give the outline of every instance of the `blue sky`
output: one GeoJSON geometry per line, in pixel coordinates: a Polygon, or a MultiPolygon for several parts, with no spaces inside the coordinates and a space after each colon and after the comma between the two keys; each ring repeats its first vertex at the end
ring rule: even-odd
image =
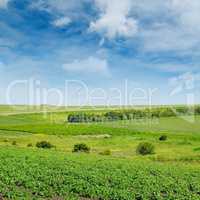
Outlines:
{"type": "MultiPolygon", "coordinates": [[[[198,87],[199,74],[200,34],[200,0],[156,0],[152,1],[146,0],[43,0],[0,0],[0,72],[1,76],[0,85],[0,103],[7,103],[6,94],[9,84],[16,80],[25,80],[36,79],[40,81],[40,86],[49,89],[56,88],[64,93],[65,81],[75,80],[84,82],[90,91],[100,88],[106,92],[110,104],[119,104],[112,96],[111,88],[118,88],[124,97],[126,89],[124,85],[128,80],[128,94],[137,87],[146,91],[156,89],[152,100],[152,104],[168,104],[187,103],[187,94],[193,93],[195,102],[199,102],[198,87]],[[187,81],[190,76],[194,83],[192,88],[187,86],[187,81]],[[178,87],[177,93],[172,92],[178,87]]],[[[27,104],[28,90],[20,83],[12,91],[12,103],[27,104]]],[[[147,104],[148,100],[138,98],[138,102],[128,102],[132,104],[147,104]]],[[[69,94],[70,98],[69,104],[75,105],[76,94],[69,94]]],[[[52,94],[47,103],[56,104],[57,98],[52,94]]],[[[72,86],[72,92],[81,85],[77,83],[72,86]]],[[[95,104],[107,104],[105,99],[95,104]]],[[[121,104],[127,104],[123,97],[121,104]]]]}

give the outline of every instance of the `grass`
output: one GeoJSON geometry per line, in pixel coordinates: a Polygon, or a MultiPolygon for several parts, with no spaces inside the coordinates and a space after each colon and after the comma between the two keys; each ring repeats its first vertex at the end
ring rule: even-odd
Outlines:
{"type": "Polygon", "coordinates": [[[109,157],[81,154],[68,154],[50,150],[33,150],[10,148],[5,149],[0,148],[0,175],[1,179],[0,184],[0,192],[5,198],[14,199],[106,199],[112,200],[117,199],[131,200],[136,199],[199,199],[200,195],[200,185],[199,181],[200,177],[199,171],[199,167],[190,165],[173,165],[155,163],[150,161],[145,161],[137,160],[137,162],[127,159],[116,159],[109,157]]]}
{"type": "MultiPolygon", "coordinates": [[[[51,110],[47,113],[32,109],[29,113],[13,110],[0,106],[0,197],[2,193],[8,199],[102,199],[200,199],[200,193],[199,173],[200,165],[200,116],[195,116],[193,123],[180,117],[165,117],[154,120],[116,121],[117,122],[69,124],[65,122],[69,111],[77,112],[77,110],[62,108],[56,108],[55,113],[51,110]],[[144,156],[137,155],[136,151],[137,145],[142,142],[151,142],[155,147],[155,154],[144,156]],[[91,149],[90,155],[80,154],[76,155],[72,154],[73,145],[79,143],[86,143],[91,149]],[[41,141],[47,141],[56,146],[51,150],[40,150],[34,145],[41,141]],[[112,155],[104,156],[99,154],[107,150],[111,151],[112,155]],[[167,136],[167,141],[160,141],[159,139],[162,134],[167,136]]],[[[89,112],[104,112],[105,108],[99,107],[92,111],[88,108],[83,108],[89,112]]]]}
{"type": "MultiPolygon", "coordinates": [[[[156,148],[156,159],[158,156],[159,160],[162,156],[162,160],[180,160],[184,157],[193,157],[197,158],[200,163],[200,159],[198,156],[200,151],[194,151],[194,149],[198,149],[200,146],[200,140],[195,139],[199,136],[187,135],[179,135],[168,134],[168,140],[163,142],[159,142],[159,134],[155,133],[137,133],[130,135],[112,135],[109,137],[99,137],[102,135],[95,135],[92,138],[91,135],[85,135],[84,137],[81,135],[58,135],[38,134],[34,134],[21,132],[9,131],[0,131],[0,146],[8,147],[11,146],[13,141],[16,141],[18,147],[26,147],[30,142],[34,147],[37,142],[42,141],[48,141],[57,147],[55,148],[60,151],[71,152],[74,144],[79,143],[85,143],[91,147],[93,154],[96,154],[107,149],[113,150],[112,151],[113,156],[118,157],[137,157],[136,152],[135,154],[136,146],[141,142],[150,142],[154,144],[156,148]]],[[[155,159],[154,155],[151,159],[155,159]]]]}
{"type": "Polygon", "coordinates": [[[65,122],[67,114],[66,112],[58,112],[54,113],[49,113],[45,115],[40,113],[22,114],[4,116],[0,116],[0,146],[9,146],[13,141],[17,141],[17,146],[22,147],[26,147],[30,142],[34,146],[39,141],[45,140],[51,142],[58,150],[70,152],[74,144],[81,142],[86,143],[92,148],[92,152],[98,153],[107,149],[112,150],[114,156],[123,156],[127,157],[131,156],[135,156],[135,149],[139,142],[152,142],[156,147],[156,151],[158,159],[167,160],[178,160],[184,156],[189,158],[192,157],[198,158],[199,151],[193,151],[200,147],[200,122],[200,116],[196,116],[194,123],[191,123],[182,119],[183,118],[175,117],[161,118],[157,121],[123,121],[92,124],[69,124],[65,122]],[[163,133],[168,136],[168,140],[160,143],[159,138],[163,133]],[[111,138],[102,138],[103,135],[109,135],[111,138]],[[92,134],[95,137],[91,137],[92,134]]]}
{"type": "Polygon", "coordinates": [[[0,129],[9,130],[14,130],[25,131],[35,133],[59,134],[63,135],[64,134],[68,135],[77,134],[93,134],[93,132],[99,132],[102,134],[108,132],[113,135],[120,134],[129,134],[134,131],[135,132],[159,132],[176,134],[181,133],[193,133],[200,134],[200,116],[191,117],[186,120],[180,117],[165,117],[153,120],[148,119],[131,121],[126,121],[108,122],[92,124],[67,124],[66,120],[68,113],[66,112],[56,112],[54,113],[48,113],[44,114],[40,113],[22,114],[4,116],[0,116],[0,129]],[[188,121],[188,120],[192,119],[192,122],[188,121]]]}

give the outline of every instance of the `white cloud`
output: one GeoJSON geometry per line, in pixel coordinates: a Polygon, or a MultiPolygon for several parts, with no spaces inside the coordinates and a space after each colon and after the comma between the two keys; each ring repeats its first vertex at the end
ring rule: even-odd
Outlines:
{"type": "Polygon", "coordinates": [[[189,51],[198,44],[199,38],[195,37],[192,36],[194,35],[188,34],[188,31],[177,25],[177,26],[172,25],[165,23],[162,24],[157,24],[146,30],[143,30],[140,35],[143,41],[143,50],[148,51],[179,51],[177,52],[189,51]]]}
{"type": "Polygon", "coordinates": [[[7,8],[7,3],[8,5],[9,0],[0,0],[0,9],[3,8],[7,8]]]}
{"type": "Polygon", "coordinates": [[[63,27],[69,25],[71,23],[71,19],[68,17],[62,17],[58,19],[57,18],[54,22],[53,20],[53,25],[56,27],[63,27]]]}
{"type": "Polygon", "coordinates": [[[148,0],[135,0],[133,6],[133,12],[135,11],[137,14],[139,23],[143,20],[148,20],[148,25],[140,25],[139,39],[142,43],[141,50],[149,52],[173,51],[174,53],[192,55],[196,54],[199,47],[200,41],[199,35],[200,33],[200,0],[165,0],[167,1],[157,0],[153,1],[153,3],[148,0]]]}
{"type": "Polygon", "coordinates": [[[152,64],[151,67],[152,69],[156,69],[163,72],[179,73],[181,73],[191,71],[193,71],[199,68],[197,67],[199,66],[196,66],[192,64],[182,64],[172,63],[174,62],[170,63],[164,62],[165,63],[160,63],[152,64]]]}
{"type": "Polygon", "coordinates": [[[95,21],[91,22],[90,26],[90,30],[93,31],[98,32],[102,34],[106,37],[110,39],[112,39],[118,36],[121,37],[132,37],[136,34],[138,29],[137,22],[134,18],[130,17],[129,15],[131,8],[131,4],[132,6],[131,0],[101,0],[95,0],[96,5],[97,7],[100,11],[100,18],[95,21]]]}
{"type": "MultiPolygon", "coordinates": [[[[69,16],[71,20],[77,19],[90,21],[89,30],[92,32],[96,32],[102,35],[102,40],[98,43],[101,47],[104,43],[106,38],[111,40],[120,37],[128,38],[127,44],[130,48],[132,44],[133,48],[135,44],[134,36],[137,36],[137,45],[140,49],[139,50],[143,52],[168,52],[172,51],[181,54],[193,55],[199,53],[200,39],[200,0],[152,0],[154,1],[146,0],[68,0],[36,0],[34,3],[38,9],[46,10],[52,14],[56,20],[58,16],[69,16]],[[84,12],[83,6],[85,2],[95,3],[93,7],[97,8],[97,18],[95,18],[89,14],[84,18],[82,17],[84,12]]],[[[59,19],[52,22],[55,26],[61,27],[70,22],[66,19],[59,19]]]]}
{"type": "Polygon", "coordinates": [[[177,15],[177,19],[179,20],[180,25],[181,25],[190,32],[194,32],[198,31],[199,34],[200,30],[200,1],[198,0],[172,0],[171,6],[173,10],[177,15]]]}
{"type": "Polygon", "coordinates": [[[79,18],[79,17],[84,14],[82,13],[83,5],[86,1],[90,1],[88,0],[35,0],[30,4],[29,8],[35,10],[39,10],[47,12],[53,16],[56,20],[54,20],[51,22],[54,26],[58,27],[62,27],[67,25],[72,21],[75,19],[79,18]],[[59,19],[60,16],[64,16],[60,18],[59,19]]]}
{"type": "Polygon", "coordinates": [[[96,57],[91,56],[85,59],[79,60],[74,60],[74,61],[70,63],[66,63],[63,65],[63,69],[70,72],[81,72],[88,73],[86,72],[93,73],[99,73],[104,75],[108,75],[109,73],[107,60],[98,58],[96,57]]]}
{"type": "Polygon", "coordinates": [[[81,8],[84,1],[85,2],[86,0],[53,0],[36,0],[32,2],[30,7],[33,9],[45,10],[46,11],[56,15],[59,14],[67,14],[65,13],[72,10],[76,10],[81,8]]]}

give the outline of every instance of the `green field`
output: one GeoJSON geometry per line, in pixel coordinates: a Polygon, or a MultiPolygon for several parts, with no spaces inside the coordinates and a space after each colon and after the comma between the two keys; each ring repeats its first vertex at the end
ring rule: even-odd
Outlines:
{"type": "MultiPolygon", "coordinates": [[[[78,112],[81,110],[74,108],[57,108],[45,107],[45,112],[41,109],[28,108],[25,113],[22,106],[18,109],[5,106],[0,106],[0,194],[6,199],[100,199],[200,199],[200,116],[190,117],[164,117],[156,119],[139,119],[131,121],[120,121],[97,123],[83,123],[71,124],[66,122],[67,116],[70,112],[78,112]],[[155,153],[151,155],[143,156],[136,154],[137,145],[142,142],[151,142],[155,147],[155,153]],[[91,149],[90,154],[78,153],[72,153],[73,146],[78,143],[86,143],[91,149]],[[42,150],[35,147],[36,143],[40,141],[47,141],[56,146],[50,150],[42,150]],[[111,155],[107,156],[99,155],[106,150],[111,150],[111,155]],[[167,135],[167,141],[159,141],[160,135],[167,135]]],[[[107,108],[99,107],[92,109],[87,107],[82,109],[86,112],[94,112],[99,113],[104,112],[107,108]]],[[[113,107],[112,110],[117,108],[113,107]]]]}

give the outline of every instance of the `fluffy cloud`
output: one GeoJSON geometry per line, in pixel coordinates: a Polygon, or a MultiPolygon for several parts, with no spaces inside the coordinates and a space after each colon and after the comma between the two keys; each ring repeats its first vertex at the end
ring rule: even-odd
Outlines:
{"type": "Polygon", "coordinates": [[[185,29],[187,29],[192,32],[196,31],[200,32],[200,1],[198,0],[172,0],[171,5],[171,6],[173,10],[177,15],[177,19],[179,20],[180,25],[184,26],[185,29]]]}
{"type": "Polygon", "coordinates": [[[195,37],[193,37],[193,34],[189,34],[188,31],[190,30],[186,30],[179,26],[180,25],[174,26],[170,24],[164,23],[162,24],[156,24],[148,29],[142,31],[140,35],[142,39],[143,43],[143,50],[146,51],[153,51],[151,52],[158,51],[175,51],[179,52],[188,51],[194,47],[198,44],[199,38],[195,37]]]}
{"type": "Polygon", "coordinates": [[[200,0],[168,0],[164,1],[160,0],[155,0],[153,3],[147,0],[135,0],[132,6],[133,7],[132,12],[136,12],[140,27],[139,37],[139,41],[141,41],[141,50],[145,51],[158,52],[164,51],[167,52],[171,51],[175,52],[179,54],[195,54],[198,52],[196,51],[199,46],[200,40],[199,36],[200,32],[200,0]],[[148,24],[142,22],[147,20],[148,24]]]}
{"type": "MultiPolygon", "coordinates": [[[[36,8],[41,10],[45,10],[51,13],[57,20],[52,22],[55,26],[60,27],[67,25],[70,21],[67,17],[60,18],[57,19],[58,16],[69,16],[71,20],[77,19],[90,21],[89,30],[92,32],[96,32],[109,39],[114,39],[117,37],[133,38],[137,34],[144,45],[145,49],[154,50],[158,47],[157,51],[164,50],[179,50],[183,47],[184,50],[191,47],[199,41],[200,27],[200,0],[156,0],[152,1],[146,0],[71,0],[37,0],[32,3],[32,8],[36,8]],[[84,7],[85,3],[90,3],[88,2],[96,4],[91,6],[97,8],[97,19],[90,15],[85,13],[84,7]],[[82,17],[83,15],[88,17],[82,17]]],[[[9,0],[0,0],[1,3],[9,0]]]]}
{"type": "Polygon", "coordinates": [[[107,75],[109,74],[108,65],[107,61],[105,59],[101,59],[96,57],[91,56],[87,58],[82,60],[74,60],[73,62],[64,64],[63,67],[64,70],[72,72],[81,72],[88,73],[86,72],[93,73],[98,73],[102,74],[107,75]]]}
{"type": "Polygon", "coordinates": [[[0,0],[0,8],[6,8],[9,1],[10,0],[0,0]]]}
{"type": "Polygon", "coordinates": [[[63,18],[59,18],[54,21],[53,20],[53,25],[56,27],[62,27],[66,26],[71,23],[71,19],[68,17],[61,17],[63,18]]]}
{"type": "Polygon", "coordinates": [[[129,13],[131,9],[131,0],[122,0],[124,1],[118,0],[95,0],[96,5],[99,10],[100,10],[100,14],[99,19],[90,23],[90,30],[93,31],[98,32],[102,34],[106,37],[110,39],[112,39],[118,36],[121,37],[132,37],[136,34],[138,29],[137,22],[135,19],[129,16],[129,13]]]}

